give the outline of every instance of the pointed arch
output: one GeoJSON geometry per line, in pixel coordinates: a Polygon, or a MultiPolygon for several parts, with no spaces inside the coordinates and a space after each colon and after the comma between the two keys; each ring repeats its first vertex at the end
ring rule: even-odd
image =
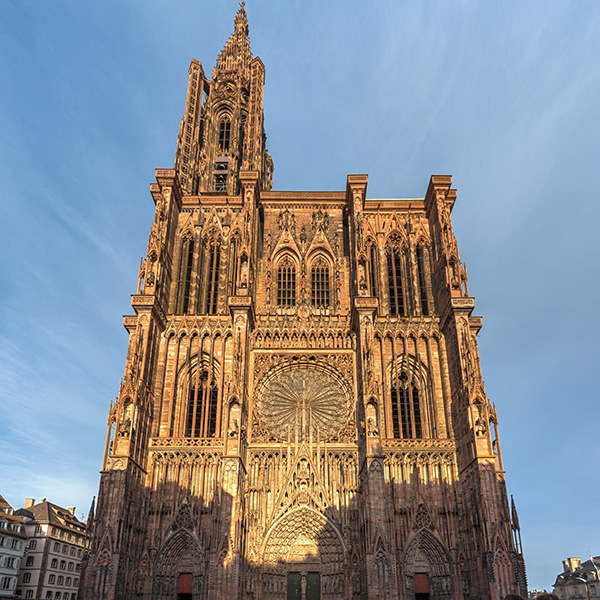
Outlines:
{"type": "Polygon", "coordinates": [[[406,276],[408,272],[406,254],[407,245],[404,239],[398,232],[394,231],[388,237],[386,241],[386,256],[388,287],[388,292],[389,314],[392,316],[405,316],[408,312],[408,294],[409,288],[406,276]]]}
{"type": "Polygon", "coordinates": [[[406,595],[407,600],[415,600],[415,580],[420,576],[428,581],[431,592],[431,598],[435,600],[450,600],[453,596],[452,561],[450,553],[438,538],[428,529],[421,529],[414,536],[406,548],[403,558],[403,570],[405,575],[406,595]]]}
{"type": "Polygon", "coordinates": [[[276,266],[277,280],[277,305],[281,307],[291,307],[296,305],[297,289],[297,268],[298,262],[297,258],[289,252],[285,252],[279,256],[275,262],[276,266]]]}
{"type": "Polygon", "coordinates": [[[390,401],[391,435],[397,439],[418,439],[431,436],[431,429],[429,425],[429,415],[427,409],[430,393],[428,370],[417,358],[411,355],[402,354],[390,363],[390,401]]]}
{"type": "Polygon", "coordinates": [[[343,575],[346,548],[342,536],[335,525],[323,514],[308,506],[301,506],[283,514],[280,518],[275,521],[266,534],[262,550],[264,569],[268,572],[283,572],[295,564],[313,562],[320,565],[323,575],[343,575]]]}
{"type": "Polygon", "coordinates": [[[331,305],[331,297],[330,288],[331,290],[330,276],[332,272],[331,265],[331,260],[329,256],[322,251],[317,251],[309,260],[309,268],[311,276],[311,304],[316,307],[326,307],[331,305]]]}
{"type": "Polygon", "coordinates": [[[181,581],[182,576],[187,576],[191,578],[192,598],[195,600],[199,598],[202,590],[202,581],[204,573],[204,554],[198,540],[188,529],[180,527],[164,540],[156,559],[153,598],[165,599],[174,597],[178,582],[181,581]]]}
{"type": "Polygon", "coordinates": [[[211,228],[203,240],[201,269],[203,274],[200,285],[199,304],[199,314],[218,314],[219,290],[221,259],[221,250],[222,240],[220,235],[216,228],[211,228]]]}

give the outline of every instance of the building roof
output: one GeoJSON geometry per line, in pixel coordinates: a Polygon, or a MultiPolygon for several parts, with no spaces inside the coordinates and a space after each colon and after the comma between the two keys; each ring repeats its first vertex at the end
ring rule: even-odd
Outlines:
{"type": "Polygon", "coordinates": [[[24,524],[23,519],[18,514],[14,512],[12,508],[2,495],[0,495],[0,519],[5,520],[12,523],[18,523],[22,525],[24,524]]]}
{"type": "Polygon", "coordinates": [[[18,509],[17,514],[31,518],[38,523],[70,528],[85,529],[85,523],[79,521],[69,510],[44,500],[37,504],[30,506],[26,509],[18,509]]]}
{"type": "Polygon", "coordinates": [[[565,571],[557,576],[554,587],[558,586],[581,583],[582,579],[586,581],[596,581],[600,580],[600,556],[597,556],[581,563],[579,567],[571,571],[565,571]]]}

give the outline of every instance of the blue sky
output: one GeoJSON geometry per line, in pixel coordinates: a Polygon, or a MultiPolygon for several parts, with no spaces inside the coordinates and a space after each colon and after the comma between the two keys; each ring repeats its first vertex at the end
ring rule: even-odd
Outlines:
{"type": "MultiPolygon", "coordinates": [[[[600,549],[597,361],[599,270],[597,231],[600,209],[595,179],[600,161],[600,74],[600,4],[596,1],[386,1],[250,0],[247,7],[253,52],[266,63],[265,121],[277,189],[344,189],[347,173],[369,173],[368,197],[423,197],[431,174],[452,174],[459,195],[452,218],[478,314],[485,316],[479,344],[487,393],[497,407],[508,488],[519,508],[530,587],[550,587],[565,557],[600,553],[600,549]]],[[[178,124],[183,112],[189,61],[197,57],[210,74],[216,57],[234,27],[235,1],[158,3],[109,0],[86,2],[3,1],[0,36],[0,179],[2,183],[0,233],[3,259],[0,264],[0,492],[16,507],[27,497],[46,498],[86,514],[97,487],[109,402],[115,397],[124,365],[127,338],[120,316],[133,312],[129,304],[154,211],[148,188],[156,168],[172,166],[178,124]]]]}

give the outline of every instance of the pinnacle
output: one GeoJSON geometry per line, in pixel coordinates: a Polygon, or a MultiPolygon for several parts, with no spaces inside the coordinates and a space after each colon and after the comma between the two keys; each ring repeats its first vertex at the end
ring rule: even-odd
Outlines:
{"type": "Polygon", "coordinates": [[[248,21],[247,16],[245,9],[245,0],[242,0],[239,4],[240,7],[236,15],[234,22],[235,32],[240,33],[246,37],[249,35],[248,21]]]}

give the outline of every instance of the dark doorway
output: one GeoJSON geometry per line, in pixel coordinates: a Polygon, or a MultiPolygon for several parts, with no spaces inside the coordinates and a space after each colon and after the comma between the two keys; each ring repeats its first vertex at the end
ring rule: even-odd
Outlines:
{"type": "Polygon", "coordinates": [[[286,596],[287,600],[301,600],[302,596],[302,577],[300,572],[289,572],[287,576],[287,594],[286,596]]]}
{"type": "Polygon", "coordinates": [[[321,590],[320,573],[316,572],[308,572],[306,579],[307,584],[306,587],[306,600],[321,600],[321,590]]]}
{"type": "Polygon", "coordinates": [[[178,577],[177,586],[177,600],[192,600],[193,573],[180,573],[178,577]]]}
{"type": "Polygon", "coordinates": [[[430,600],[430,594],[429,577],[427,573],[415,573],[414,577],[415,595],[415,600],[430,600]]]}

